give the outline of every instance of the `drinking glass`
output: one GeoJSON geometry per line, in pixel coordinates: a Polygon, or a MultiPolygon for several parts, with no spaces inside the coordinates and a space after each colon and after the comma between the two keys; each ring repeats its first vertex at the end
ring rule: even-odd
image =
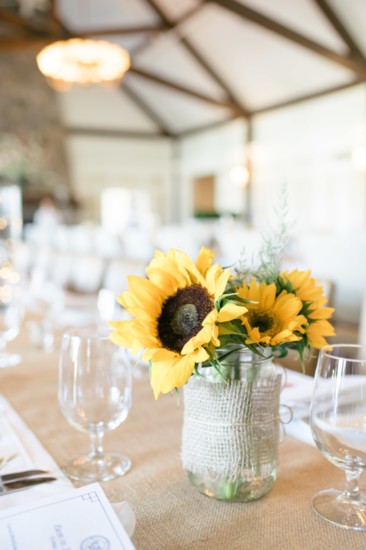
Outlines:
{"type": "Polygon", "coordinates": [[[19,333],[24,313],[24,308],[22,300],[22,293],[20,283],[20,275],[9,260],[5,260],[0,263],[0,368],[9,367],[19,364],[21,360],[21,356],[16,353],[10,353],[6,351],[7,342],[14,340],[19,333]]]}
{"type": "Polygon", "coordinates": [[[5,182],[0,185],[0,239],[5,242],[9,239],[21,239],[22,223],[22,199],[20,186],[5,182]]]}
{"type": "Polygon", "coordinates": [[[72,459],[62,469],[70,479],[86,482],[111,480],[126,473],[131,465],[130,459],[118,453],[105,453],[103,447],[103,439],[105,432],[115,429],[126,419],[131,406],[131,378],[130,365],[126,351],[111,342],[106,330],[96,327],[69,330],[63,335],[60,354],[58,398],[61,411],[68,422],[75,428],[83,432],[90,432],[91,451],[88,455],[72,459]]]}
{"type": "Polygon", "coordinates": [[[366,349],[358,345],[339,344],[325,347],[320,351],[317,365],[314,390],[311,406],[310,422],[315,443],[326,458],[333,464],[345,471],[346,485],[344,490],[331,489],[323,490],[315,495],[312,502],[312,507],[321,517],[334,524],[349,529],[366,530],[366,495],[362,494],[359,485],[359,477],[366,469],[366,349]]]}

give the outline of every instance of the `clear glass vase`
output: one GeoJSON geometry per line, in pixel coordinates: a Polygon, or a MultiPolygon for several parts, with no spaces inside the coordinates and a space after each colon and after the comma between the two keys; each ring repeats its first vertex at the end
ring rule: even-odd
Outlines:
{"type": "Polygon", "coordinates": [[[208,496],[222,500],[246,502],[260,498],[271,489],[276,479],[278,462],[279,424],[279,402],[281,387],[281,377],[273,363],[271,357],[262,357],[245,348],[239,352],[230,354],[226,359],[222,361],[224,378],[212,368],[201,367],[199,371],[202,376],[193,376],[184,389],[184,421],[182,443],[182,461],[191,482],[199,491],[208,496]]]}

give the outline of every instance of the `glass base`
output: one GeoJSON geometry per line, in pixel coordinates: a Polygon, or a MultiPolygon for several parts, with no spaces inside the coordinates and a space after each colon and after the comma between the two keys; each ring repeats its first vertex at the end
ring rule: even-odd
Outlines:
{"type": "Polygon", "coordinates": [[[12,367],[18,365],[21,361],[21,356],[18,354],[4,353],[0,353],[0,368],[12,367]]]}
{"type": "Polygon", "coordinates": [[[276,479],[276,471],[267,477],[253,477],[250,481],[246,481],[239,479],[235,481],[229,481],[225,479],[212,480],[188,471],[187,470],[188,477],[191,483],[204,495],[221,500],[236,502],[249,502],[260,498],[270,491],[276,479]]]}
{"type": "Polygon", "coordinates": [[[344,492],[334,489],[330,489],[319,492],[313,497],[312,504],[313,509],[319,516],[332,524],[343,528],[364,531],[366,531],[366,498],[355,501],[345,497],[344,492]]]}
{"type": "Polygon", "coordinates": [[[72,480],[83,482],[108,481],[124,475],[131,468],[131,460],[127,457],[116,453],[103,455],[103,460],[99,459],[95,459],[89,455],[84,457],[75,458],[68,462],[61,470],[72,480]]]}

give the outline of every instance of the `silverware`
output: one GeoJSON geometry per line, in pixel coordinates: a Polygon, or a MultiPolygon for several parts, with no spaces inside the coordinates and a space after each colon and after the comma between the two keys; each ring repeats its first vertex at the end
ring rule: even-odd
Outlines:
{"type": "Polygon", "coordinates": [[[27,478],[31,478],[35,476],[39,476],[43,474],[49,474],[49,470],[43,470],[35,469],[33,470],[29,470],[9,473],[7,474],[0,475],[0,485],[1,487],[1,482],[6,482],[14,480],[22,479],[27,478]]]}
{"type": "Polygon", "coordinates": [[[30,487],[36,485],[53,481],[55,481],[57,478],[49,476],[45,477],[37,477],[25,479],[21,479],[13,481],[3,483],[0,486],[0,496],[25,489],[30,487]]]}

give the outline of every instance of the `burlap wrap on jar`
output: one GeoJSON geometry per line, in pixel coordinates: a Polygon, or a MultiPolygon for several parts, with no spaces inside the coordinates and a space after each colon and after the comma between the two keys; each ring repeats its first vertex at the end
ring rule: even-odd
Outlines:
{"type": "Polygon", "coordinates": [[[279,433],[279,403],[281,387],[281,375],[277,374],[270,377],[257,377],[254,381],[240,380],[231,380],[227,382],[213,382],[197,376],[192,376],[189,382],[184,388],[184,420],[182,442],[182,466],[189,472],[207,479],[232,481],[251,482],[252,478],[259,475],[265,478],[277,470],[279,433]]]}

